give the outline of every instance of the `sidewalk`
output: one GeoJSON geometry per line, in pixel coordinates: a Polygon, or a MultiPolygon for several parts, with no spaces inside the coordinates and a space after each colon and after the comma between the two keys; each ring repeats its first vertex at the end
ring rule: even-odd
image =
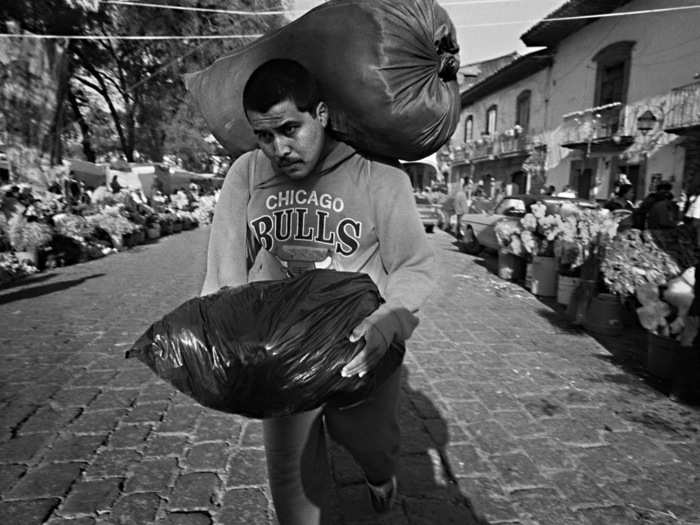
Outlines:
{"type": "MultiPolygon", "coordinates": [[[[487,270],[491,261],[459,253],[450,236],[440,231],[430,236],[438,257],[437,288],[422,314],[422,321],[407,349],[401,410],[403,442],[399,505],[381,520],[370,512],[359,473],[342,449],[331,450],[337,489],[335,524],[473,524],[475,514],[492,524],[559,525],[700,524],[700,409],[673,402],[584,331],[570,330],[559,314],[516,285],[502,281],[487,270]]],[[[151,322],[198,292],[202,277],[207,230],[194,230],[103,259],[35,276],[23,285],[0,290],[0,432],[0,524],[103,525],[160,523],[182,525],[275,523],[266,482],[260,423],[204,409],[162,382],[139,362],[123,359],[123,353],[151,322]]]]}

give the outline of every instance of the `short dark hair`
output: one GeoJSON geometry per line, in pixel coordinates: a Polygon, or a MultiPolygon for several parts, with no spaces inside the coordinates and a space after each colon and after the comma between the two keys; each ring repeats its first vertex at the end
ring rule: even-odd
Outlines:
{"type": "Polygon", "coordinates": [[[657,184],[656,189],[658,191],[671,191],[673,187],[672,183],[668,181],[662,181],[657,184]]]}
{"type": "Polygon", "coordinates": [[[633,184],[620,184],[618,187],[616,194],[617,196],[621,197],[626,193],[633,188],[633,184]]]}
{"type": "Polygon", "coordinates": [[[275,104],[288,100],[293,101],[300,111],[315,114],[316,107],[321,100],[318,84],[312,74],[302,64],[290,59],[273,59],[259,66],[250,76],[244,88],[243,95],[243,105],[245,111],[251,110],[259,112],[266,112],[275,104]]]}

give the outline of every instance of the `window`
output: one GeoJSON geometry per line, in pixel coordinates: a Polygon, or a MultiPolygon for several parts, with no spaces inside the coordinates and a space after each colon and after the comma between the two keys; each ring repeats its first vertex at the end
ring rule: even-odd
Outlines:
{"type": "Polygon", "coordinates": [[[597,63],[597,68],[594,105],[599,106],[617,102],[626,103],[631,57],[631,50],[636,42],[630,41],[623,41],[609,45],[596,54],[593,60],[597,63]]]}
{"type": "Polygon", "coordinates": [[[495,134],[496,130],[497,118],[497,105],[493,105],[486,111],[486,129],[484,134],[491,135],[495,134]]]}
{"type": "Polygon", "coordinates": [[[521,126],[524,132],[527,132],[529,128],[530,111],[531,99],[531,90],[525,90],[519,94],[516,101],[516,120],[515,124],[521,126]]]}
{"type": "Polygon", "coordinates": [[[465,119],[464,140],[465,142],[469,141],[473,139],[473,128],[474,120],[472,115],[470,115],[465,119]]]}

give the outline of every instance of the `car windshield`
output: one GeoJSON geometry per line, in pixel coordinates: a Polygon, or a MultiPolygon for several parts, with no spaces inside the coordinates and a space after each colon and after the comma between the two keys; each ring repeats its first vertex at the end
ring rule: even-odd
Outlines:
{"type": "Polygon", "coordinates": [[[494,211],[495,214],[508,215],[524,215],[526,212],[526,207],[525,203],[522,199],[505,197],[496,207],[494,211]]]}
{"type": "Polygon", "coordinates": [[[430,205],[431,201],[426,197],[418,195],[415,195],[415,200],[416,204],[430,205]]]}

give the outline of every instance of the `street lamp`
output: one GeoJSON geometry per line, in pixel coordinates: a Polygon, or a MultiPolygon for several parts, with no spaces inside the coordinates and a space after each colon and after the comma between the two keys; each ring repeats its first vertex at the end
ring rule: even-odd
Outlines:
{"type": "Polygon", "coordinates": [[[643,167],[641,171],[642,181],[643,182],[642,191],[646,187],[647,181],[648,159],[647,142],[646,138],[648,134],[655,126],[657,122],[657,118],[652,111],[647,110],[637,118],[637,129],[642,134],[643,140],[642,148],[641,148],[643,167]]]}
{"type": "Polygon", "coordinates": [[[643,136],[647,136],[648,132],[652,130],[657,122],[657,118],[650,110],[646,110],[643,114],[638,117],[637,122],[637,129],[641,132],[643,136]]]}

